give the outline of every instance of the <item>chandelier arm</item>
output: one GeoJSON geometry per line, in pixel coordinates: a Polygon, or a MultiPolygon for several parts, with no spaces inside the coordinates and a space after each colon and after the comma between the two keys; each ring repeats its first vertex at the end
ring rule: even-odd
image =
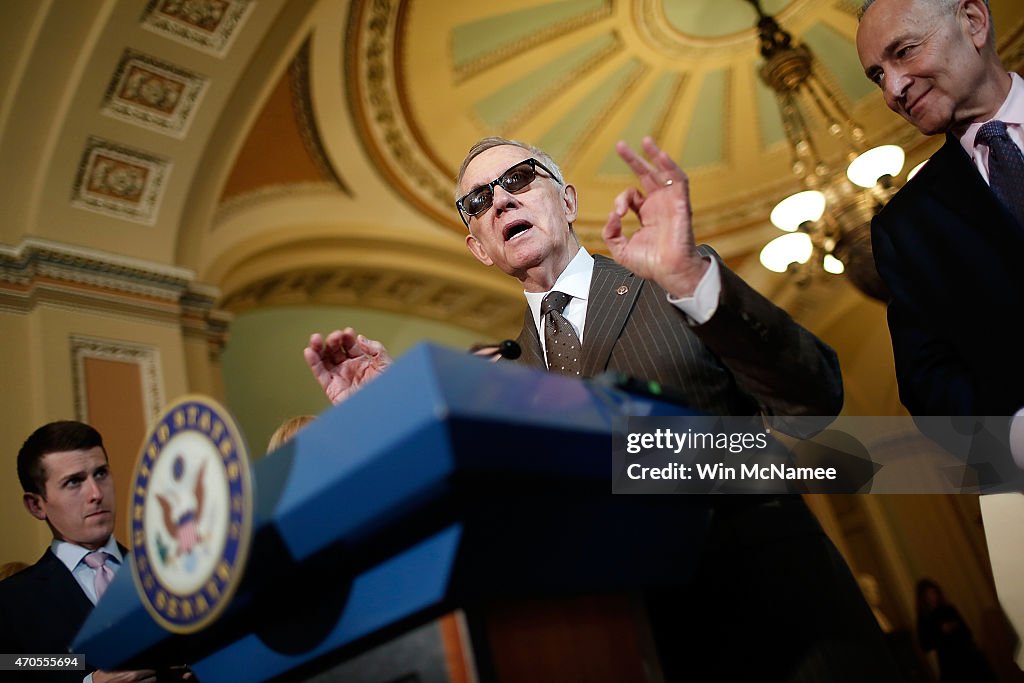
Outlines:
{"type": "MultiPolygon", "coordinates": [[[[774,93],[793,161],[792,169],[802,180],[805,187],[825,198],[824,212],[815,221],[806,220],[796,228],[807,235],[811,252],[809,258],[793,253],[792,249],[804,250],[786,235],[771,241],[761,252],[762,263],[771,270],[779,270],[780,259],[794,258],[785,268],[799,287],[806,287],[826,273],[845,273],[849,281],[867,295],[883,301],[888,299],[888,291],[875,270],[870,247],[870,219],[898,188],[889,177],[868,190],[856,189],[845,173],[838,172],[822,159],[810,122],[825,121],[829,132],[846,151],[849,161],[865,150],[866,141],[863,129],[851,116],[842,100],[816,72],[814,57],[809,48],[796,42],[773,18],[762,11],[758,0],[747,0],[758,13],[757,27],[761,54],[766,60],[759,72],[762,80],[774,93]],[[840,261],[838,268],[828,263],[832,258],[840,261]]],[[[780,216],[771,219],[774,224],[788,223],[786,211],[811,208],[801,199],[783,210],[783,205],[806,193],[798,193],[783,200],[772,212],[781,211],[780,216]]]]}
{"type": "Polygon", "coordinates": [[[819,152],[812,129],[808,124],[802,108],[799,103],[798,99],[794,96],[793,101],[792,115],[796,122],[796,126],[803,131],[803,138],[808,150],[807,156],[813,163],[812,169],[808,169],[808,176],[813,177],[810,171],[815,170],[822,166],[828,166],[824,162],[819,152]]]}
{"type": "Polygon", "coordinates": [[[863,128],[854,120],[840,100],[817,75],[812,73],[807,82],[807,89],[818,108],[826,118],[830,125],[839,125],[842,135],[836,136],[848,141],[851,151],[859,153],[865,150],[863,128]],[[827,113],[829,105],[834,114],[827,113]],[[839,119],[834,115],[838,114],[839,119]]]}
{"type": "Polygon", "coordinates": [[[808,150],[809,146],[804,139],[801,135],[802,130],[799,125],[799,121],[794,121],[793,112],[796,107],[796,103],[791,101],[791,95],[785,95],[786,103],[779,102],[781,118],[783,126],[794,162],[793,166],[795,174],[804,175],[797,164],[807,165],[811,160],[807,158],[806,151],[802,152],[800,150],[808,150]]]}

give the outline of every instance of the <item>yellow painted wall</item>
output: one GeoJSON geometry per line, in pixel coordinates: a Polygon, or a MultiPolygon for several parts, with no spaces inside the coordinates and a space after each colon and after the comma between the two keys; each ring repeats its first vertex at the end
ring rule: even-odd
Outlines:
{"type": "MultiPolygon", "coordinates": [[[[4,391],[0,400],[0,512],[0,563],[16,560],[31,562],[37,559],[51,538],[46,525],[30,517],[21,504],[21,490],[16,477],[16,453],[26,437],[38,427],[50,421],[77,418],[74,397],[74,374],[71,346],[71,335],[86,336],[109,341],[152,346],[159,350],[159,375],[165,399],[169,400],[188,391],[187,376],[181,333],[177,326],[79,309],[42,306],[26,314],[0,313],[0,358],[3,364],[4,391]]],[[[133,468],[138,449],[120,445],[116,450],[108,449],[110,459],[117,462],[115,488],[128,486],[122,474],[133,468]]],[[[103,392],[102,387],[98,397],[109,406],[117,404],[118,396],[103,392]]],[[[123,539],[124,513],[118,518],[117,535],[123,539]]],[[[126,413],[126,421],[137,422],[137,407],[126,413]]],[[[108,441],[124,444],[123,440],[108,434],[108,441]]],[[[130,431],[137,434],[137,424],[130,431]]]]}

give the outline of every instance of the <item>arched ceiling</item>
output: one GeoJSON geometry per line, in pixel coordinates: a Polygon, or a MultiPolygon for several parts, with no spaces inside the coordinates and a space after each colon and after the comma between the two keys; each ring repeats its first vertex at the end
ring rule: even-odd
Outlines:
{"type": "MultiPolygon", "coordinates": [[[[631,181],[627,168],[613,152],[614,141],[622,138],[635,145],[645,133],[653,135],[691,174],[699,238],[725,242],[725,251],[737,256],[763,243],[770,206],[800,185],[792,173],[776,100],[757,74],[761,61],[754,8],[743,0],[546,0],[509,5],[453,0],[440,12],[434,3],[397,0],[354,5],[349,25],[346,82],[364,141],[388,178],[420,210],[456,230],[463,229],[451,206],[451,180],[468,145],[485,135],[496,134],[537,144],[552,154],[581,193],[580,232],[593,247],[613,197],[631,181]]],[[[853,42],[857,24],[853,0],[770,0],[762,6],[817,55],[819,74],[867,126],[874,141],[898,134],[920,145],[919,139],[888,113],[861,71],[853,42]]],[[[840,154],[824,140],[826,154],[840,154]]]]}
{"type": "MultiPolygon", "coordinates": [[[[612,151],[614,142],[651,134],[690,171],[697,236],[739,266],[776,233],[766,219],[773,203],[798,188],[772,94],[761,84],[754,9],[745,0],[524,0],[513,5],[462,0],[86,0],[74,2],[5,2],[0,37],[12,58],[0,63],[0,152],[5,160],[0,195],[7,219],[0,229],[0,242],[15,246],[30,236],[193,271],[201,283],[222,289],[222,302],[256,307],[305,292],[311,302],[338,296],[325,272],[356,272],[364,262],[386,271],[372,306],[407,311],[406,285],[410,276],[427,292],[480,292],[479,298],[439,296],[459,303],[430,317],[466,320],[499,299],[520,306],[514,282],[477,264],[462,247],[464,230],[452,205],[452,180],[464,152],[478,138],[496,133],[537,144],[552,152],[580,193],[582,214],[576,226],[590,249],[601,251],[600,229],[614,196],[632,180],[612,151]]],[[[923,138],[884,107],[861,73],[853,44],[857,0],[763,0],[763,7],[818,57],[820,75],[848,105],[872,143],[899,142],[908,150],[908,167],[925,158],[940,142],[923,138]]],[[[1002,55],[1012,70],[1024,67],[1024,6],[1016,0],[991,0],[1002,55]]]]}
{"type": "MultiPolygon", "coordinates": [[[[26,260],[62,259],[45,277],[70,271],[89,287],[114,279],[163,305],[168,281],[192,299],[236,313],[292,304],[322,304],[379,311],[406,324],[427,317],[490,340],[515,335],[523,312],[518,283],[474,261],[463,245],[464,230],[451,204],[451,183],[464,151],[479,137],[500,133],[549,148],[579,189],[583,214],[576,226],[592,252],[603,249],[598,232],[613,198],[631,179],[611,153],[614,141],[652,133],[691,173],[696,231],[748,279],[834,345],[846,372],[889,385],[850,392],[865,411],[892,393],[891,367],[849,330],[873,329],[884,347],[880,309],[839,280],[798,292],[757,265],[756,252],[777,233],[767,219],[771,205],[797,188],[771,96],[759,82],[754,10],[744,0],[523,0],[512,5],[458,0],[16,0],[0,4],[0,159],[1,248],[8,271],[21,278],[26,260]]],[[[763,0],[763,7],[817,54],[822,76],[847,103],[873,143],[898,142],[908,150],[908,167],[925,158],[942,141],[923,138],[886,109],[861,74],[853,46],[855,0],[763,0]]],[[[1004,61],[1011,70],[1024,69],[1024,2],[991,0],[1004,61]]]]}

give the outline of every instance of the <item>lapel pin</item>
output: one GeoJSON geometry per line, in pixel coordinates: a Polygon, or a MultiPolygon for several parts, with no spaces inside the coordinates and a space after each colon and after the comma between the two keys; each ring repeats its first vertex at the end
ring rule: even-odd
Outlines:
{"type": "Polygon", "coordinates": [[[620,285],[616,291],[619,296],[626,294],[629,290],[628,286],[624,285],[620,285]]]}

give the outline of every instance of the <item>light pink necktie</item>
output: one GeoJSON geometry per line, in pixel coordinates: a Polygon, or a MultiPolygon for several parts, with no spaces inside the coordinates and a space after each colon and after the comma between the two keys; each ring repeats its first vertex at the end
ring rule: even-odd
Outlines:
{"type": "Polygon", "coordinates": [[[93,551],[85,556],[84,560],[87,565],[95,570],[95,589],[98,602],[114,577],[114,572],[106,563],[108,556],[104,551],[93,551]]]}

